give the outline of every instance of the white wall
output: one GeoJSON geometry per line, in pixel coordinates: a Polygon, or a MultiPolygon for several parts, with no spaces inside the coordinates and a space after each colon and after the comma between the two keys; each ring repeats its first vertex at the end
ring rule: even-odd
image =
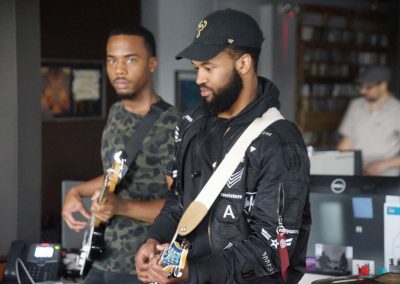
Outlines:
{"type": "Polygon", "coordinates": [[[36,242],[40,241],[41,171],[41,139],[40,84],[40,35],[39,0],[27,1],[0,0],[0,63],[0,112],[1,116],[0,123],[0,155],[1,159],[0,174],[1,185],[0,190],[0,257],[7,254],[12,241],[17,239],[29,242],[36,242]]]}
{"type": "Polygon", "coordinates": [[[175,103],[174,90],[174,78],[175,70],[181,69],[192,70],[193,68],[188,60],[175,61],[175,55],[190,43],[193,38],[194,31],[193,29],[201,17],[213,10],[213,0],[191,1],[193,0],[175,0],[171,1],[153,0],[149,1],[141,0],[141,9],[142,25],[153,32],[157,43],[157,50],[159,62],[158,71],[156,72],[155,83],[156,89],[161,96],[170,103],[175,103]]]}

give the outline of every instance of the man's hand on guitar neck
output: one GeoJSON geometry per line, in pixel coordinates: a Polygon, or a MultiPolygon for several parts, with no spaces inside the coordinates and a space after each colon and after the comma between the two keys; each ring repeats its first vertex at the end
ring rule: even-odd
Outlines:
{"type": "Polygon", "coordinates": [[[92,197],[92,201],[91,210],[92,215],[104,222],[108,221],[110,219],[115,215],[117,214],[119,206],[120,200],[114,193],[106,192],[105,193],[102,204],[99,204],[98,201],[100,193],[99,189],[92,197]]]}
{"type": "Polygon", "coordinates": [[[89,197],[93,195],[96,189],[100,188],[103,182],[103,176],[99,176],[95,178],[86,182],[80,184],[74,187],[69,190],[65,197],[63,206],[62,211],[62,216],[69,227],[73,230],[78,232],[83,229],[88,225],[87,222],[78,221],[74,218],[73,213],[78,212],[83,216],[88,219],[90,219],[90,214],[85,207],[82,201],[82,197],[89,197]]]}
{"type": "MultiPolygon", "coordinates": [[[[154,220],[158,215],[165,202],[165,199],[144,200],[140,200],[128,199],[120,197],[116,195],[112,192],[106,191],[104,193],[104,202],[99,206],[98,201],[100,190],[96,190],[92,197],[92,204],[91,209],[93,216],[100,220],[104,222],[107,221],[115,215],[123,216],[142,221],[150,223],[153,223],[154,220]]],[[[165,177],[168,187],[170,187],[172,183],[172,177],[168,176],[165,177]]]]}
{"type": "Polygon", "coordinates": [[[72,213],[79,212],[86,218],[89,219],[90,215],[87,211],[82,201],[81,197],[77,192],[76,190],[72,189],[66,194],[65,198],[64,203],[62,211],[62,216],[69,227],[70,228],[75,231],[78,232],[82,229],[83,229],[87,226],[87,222],[83,222],[75,219],[72,213]]]}

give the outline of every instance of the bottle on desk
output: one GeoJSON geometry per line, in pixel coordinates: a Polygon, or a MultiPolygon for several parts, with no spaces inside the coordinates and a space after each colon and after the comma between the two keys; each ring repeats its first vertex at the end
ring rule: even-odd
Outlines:
{"type": "Polygon", "coordinates": [[[389,261],[389,272],[396,273],[400,273],[400,258],[397,259],[397,260],[393,258],[390,258],[389,261]]]}

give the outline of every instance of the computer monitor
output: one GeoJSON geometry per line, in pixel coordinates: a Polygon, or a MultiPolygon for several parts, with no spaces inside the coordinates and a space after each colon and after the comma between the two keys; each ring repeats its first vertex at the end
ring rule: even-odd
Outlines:
{"type": "Polygon", "coordinates": [[[362,155],[361,151],[357,150],[352,150],[348,151],[309,151],[309,155],[311,168],[310,171],[312,175],[362,175],[362,155]]]}
{"type": "MultiPolygon", "coordinates": [[[[317,250],[320,250],[321,245],[333,246],[350,247],[352,248],[352,258],[362,260],[370,260],[374,261],[375,271],[370,271],[375,274],[379,269],[384,267],[384,209],[385,197],[388,195],[400,195],[400,178],[396,177],[347,176],[334,176],[312,175],[310,182],[310,199],[312,218],[312,223],[311,232],[308,244],[307,256],[316,257],[321,253],[315,250],[317,244],[317,250]]],[[[318,271],[319,273],[324,272],[330,274],[341,274],[344,272],[331,267],[331,271],[318,271]]],[[[400,224],[392,224],[395,226],[400,226],[400,224]]]]}

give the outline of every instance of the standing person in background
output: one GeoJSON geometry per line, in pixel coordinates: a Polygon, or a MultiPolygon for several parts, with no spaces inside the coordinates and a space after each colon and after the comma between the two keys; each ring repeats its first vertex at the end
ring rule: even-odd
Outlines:
{"type": "Polygon", "coordinates": [[[172,283],[183,281],[190,283],[283,283],[286,276],[288,283],[298,283],[305,271],[305,258],[311,220],[309,204],[309,161],[302,137],[295,125],[287,120],[278,120],[268,127],[252,142],[238,166],[197,228],[187,236],[190,245],[187,263],[180,278],[169,278],[158,263],[159,257],[155,257],[172,239],[184,210],[194,200],[227,153],[251,122],[270,109],[279,108],[279,90],[270,80],[257,76],[257,63],[263,40],[263,34],[255,20],[245,13],[229,9],[214,12],[203,19],[197,26],[193,43],[178,55],[176,59],[189,58],[197,72],[196,82],[199,86],[204,103],[187,112],[178,126],[175,138],[176,152],[176,167],[173,192],[149,231],[148,238],[136,254],[136,262],[139,279],[145,282],[172,283]],[[280,240],[277,233],[281,217],[286,240],[280,240]],[[280,256],[280,250],[288,252],[287,258],[280,256]]]}
{"type": "MultiPolygon", "coordinates": [[[[66,196],[62,211],[62,216],[70,228],[77,231],[84,229],[88,223],[78,221],[73,217],[73,213],[78,211],[88,219],[90,215],[82,202],[82,197],[92,197],[93,202],[90,213],[103,221],[109,221],[105,234],[106,248],[105,255],[100,261],[95,261],[84,283],[97,284],[104,284],[139,283],[135,270],[134,256],[138,248],[143,242],[150,226],[162,207],[170,185],[172,181],[173,133],[178,117],[178,113],[175,108],[169,106],[160,116],[154,124],[145,138],[134,162],[130,165],[126,174],[117,187],[116,194],[108,194],[106,203],[100,207],[96,202],[103,180],[103,175],[81,184],[71,189],[66,196]]],[[[106,125],[103,131],[101,153],[104,171],[110,168],[113,162],[113,155],[120,150],[124,150],[127,143],[135,134],[136,130],[146,114],[162,99],[156,93],[153,86],[152,78],[157,66],[156,50],[154,38],[151,32],[142,27],[126,26],[112,30],[109,36],[106,49],[107,57],[107,74],[109,79],[120,99],[111,107],[106,125]]]]}
{"type": "Polygon", "coordinates": [[[398,176],[400,172],[400,101],[392,96],[389,92],[388,86],[390,78],[390,71],[387,67],[381,66],[372,66],[363,71],[358,79],[360,87],[361,98],[354,99],[350,104],[347,110],[339,128],[339,133],[343,136],[337,145],[338,150],[361,150],[363,162],[363,170],[365,175],[375,175],[398,176]]]}

